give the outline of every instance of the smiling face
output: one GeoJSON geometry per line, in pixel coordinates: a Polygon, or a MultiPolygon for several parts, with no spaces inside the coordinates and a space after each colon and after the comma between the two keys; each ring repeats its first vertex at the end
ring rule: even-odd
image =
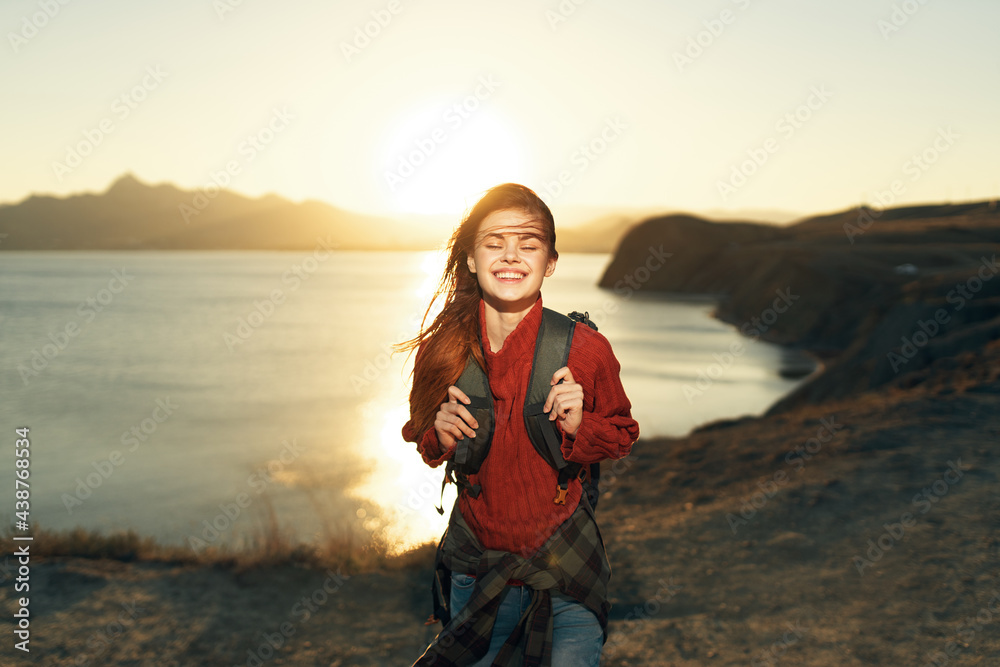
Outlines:
{"type": "Polygon", "coordinates": [[[523,311],[531,308],[537,299],[544,278],[553,275],[557,261],[555,257],[550,257],[548,240],[544,236],[543,227],[524,211],[513,209],[495,211],[484,218],[478,230],[474,252],[467,257],[470,271],[476,275],[486,301],[498,311],[523,311]]]}

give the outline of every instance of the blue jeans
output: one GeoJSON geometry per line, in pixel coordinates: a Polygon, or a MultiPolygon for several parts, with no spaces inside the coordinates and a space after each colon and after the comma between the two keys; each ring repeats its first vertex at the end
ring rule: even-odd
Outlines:
{"type": "MultiPolygon", "coordinates": [[[[553,617],[553,634],[552,667],[590,667],[599,665],[603,642],[603,632],[599,621],[592,611],[572,598],[555,590],[551,592],[553,617]]],[[[488,653],[473,667],[486,667],[490,664],[531,603],[532,589],[526,586],[511,586],[499,607],[488,653]]],[[[450,607],[453,615],[458,613],[470,600],[476,578],[465,574],[451,573],[450,607]]]]}

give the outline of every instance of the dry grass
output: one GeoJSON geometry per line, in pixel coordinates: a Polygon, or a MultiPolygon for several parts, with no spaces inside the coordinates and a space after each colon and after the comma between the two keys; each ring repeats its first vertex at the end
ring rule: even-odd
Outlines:
{"type": "MultiPolygon", "coordinates": [[[[35,524],[29,532],[33,537],[31,552],[35,558],[69,558],[106,559],[124,562],[157,562],[182,565],[206,565],[231,570],[237,573],[259,568],[292,564],[315,570],[338,569],[351,573],[363,573],[381,570],[409,569],[424,566],[432,559],[435,545],[426,544],[402,553],[394,553],[392,545],[376,536],[364,539],[348,529],[336,533],[329,531],[321,544],[305,543],[291,539],[279,523],[268,501],[263,499],[266,507],[252,534],[239,547],[225,542],[196,551],[190,547],[164,544],[151,537],[140,535],[132,529],[110,533],[80,528],[65,530],[51,530],[35,524]]],[[[14,543],[15,528],[9,526],[0,530],[0,548],[9,554],[22,542],[14,543]]]]}

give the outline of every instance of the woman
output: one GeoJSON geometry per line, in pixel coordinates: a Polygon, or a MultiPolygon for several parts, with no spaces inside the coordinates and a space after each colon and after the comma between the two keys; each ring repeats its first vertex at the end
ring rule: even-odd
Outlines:
{"type": "MultiPolygon", "coordinates": [[[[555,229],[551,211],[533,191],[521,185],[506,184],[491,188],[473,208],[451,238],[447,268],[432,303],[444,293],[445,305],[431,325],[397,349],[417,350],[410,396],[411,418],[402,429],[404,439],[415,443],[425,462],[433,468],[454,458],[457,443],[468,437],[472,442],[480,425],[469,409],[470,398],[456,385],[470,357],[486,372],[494,408],[493,434],[486,457],[476,473],[461,477],[460,493],[439,551],[439,567],[450,574],[446,626],[416,664],[465,665],[513,664],[597,665],[606,635],[608,604],[605,589],[610,572],[600,535],[580,479],[573,477],[554,500],[560,480],[556,471],[533,447],[522,414],[542,312],[541,284],[556,268],[555,229]]],[[[587,326],[575,325],[567,363],[553,374],[543,410],[554,423],[564,461],[583,466],[628,455],[640,432],[619,378],[620,367],[606,338],[587,326]]]]}

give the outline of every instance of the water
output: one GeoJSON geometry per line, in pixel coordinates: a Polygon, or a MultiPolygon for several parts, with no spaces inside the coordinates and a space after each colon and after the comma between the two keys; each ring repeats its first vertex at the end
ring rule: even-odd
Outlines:
{"type": "MultiPolygon", "coordinates": [[[[329,252],[10,252],[0,255],[0,420],[6,462],[0,463],[1,488],[13,490],[14,428],[31,428],[31,520],[47,528],[134,529],[168,543],[186,544],[197,550],[212,544],[240,544],[273,514],[290,538],[309,540],[353,530],[383,532],[404,545],[437,538],[446,523],[436,512],[442,469],[429,470],[399,432],[407,417],[407,379],[412,359],[388,354],[391,344],[412,336],[440,276],[441,256],[432,252],[329,252]]],[[[713,302],[637,295],[629,298],[593,286],[611,256],[564,253],[542,290],[545,305],[563,312],[587,310],[613,345],[642,436],[681,435],[707,420],[760,413],[799,383],[779,376],[788,351],[741,337],[735,328],[712,319],[713,302]],[[723,370],[718,358],[737,340],[746,350],[723,370]]],[[[0,518],[13,521],[13,493],[5,493],[0,518]]]]}

